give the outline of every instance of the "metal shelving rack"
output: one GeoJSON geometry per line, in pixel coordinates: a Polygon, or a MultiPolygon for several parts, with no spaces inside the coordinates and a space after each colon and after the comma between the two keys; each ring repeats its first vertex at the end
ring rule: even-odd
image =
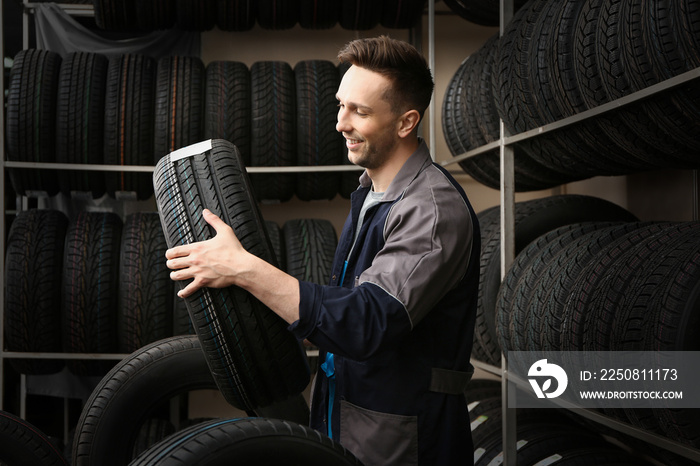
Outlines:
{"type": "MultiPolygon", "coordinates": [[[[687,72],[618,99],[561,120],[521,133],[513,135],[508,134],[503,122],[500,122],[500,136],[498,140],[473,149],[443,162],[442,166],[448,166],[482,153],[496,149],[500,149],[500,171],[501,273],[502,279],[515,259],[514,214],[515,195],[514,186],[514,154],[513,145],[524,140],[567,127],[585,120],[602,115],[639,101],[648,97],[700,78],[700,67],[687,72]]],[[[700,462],[700,451],[662,436],[649,432],[600,414],[594,411],[569,405],[563,407],[583,417],[600,424],[698,462],[700,462]]],[[[517,419],[514,409],[507,409],[509,385],[509,376],[506,358],[502,355],[502,366],[498,367],[472,359],[472,364],[478,368],[501,378],[503,418],[502,430],[503,436],[503,464],[507,466],[516,466],[517,419]]],[[[500,0],[500,32],[502,36],[505,26],[509,23],[514,11],[514,0],[500,0]]],[[[693,170],[693,218],[698,221],[699,186],[697,170],[693,170]]]]}
{"type": "MultiPolygon", "coordinates": [[[[515,258],[514,215],[515,194],[514,185],[514,154],[513,145],[521,141],[569,126],[623,107],[655,94],[700,78],[700,67],[619,99],[556,122],[515,135],[509,135],[501,121],[500,139],[442,162],[442,166],[449,166],[476,155],[496,149],[500,151],[501,188],[500,193],[501,251],[501,277],[505,274],[515,258]]],[[[658,435],[642,430],[587,409],[566,407],[573,412],[588,419],[693,460],[700,461],[700,451],[658,435]]],[[[508,396],[508,370],[506,358],[502,357],[502,367],[497,367],[472,359],[472,364],[478,368],[501,378],[502,386],[504,465],[516,466],[516,429],[517,421],[514,410],[506,409],[508,396]]],[[[75,359],[118,360],[128,355],[121,354],[28,353],[4,351],[4,288],[0,286],[0,410],[3,406],[4,384],[4,360],[11,358],[75,359]]],[[[6,161],[4,155],[4,131],[0,131],[0,145],[3,155],[0,161],[0,191],[4,199],[5,181],[5,168],[47,168],[59,170],[77,170],[139,172],[152,172],[154,167],[144,166],[100,165],[14,162],[6,161]]],[[[248,173],[328,172],[358,170],[355,166],[342,165],[317,167],[247,167],[248,173]]],[[[428,0],[428,56],[431,69],[435,70],[435,0],[428,0]]],[[[501,34],[512,17],[514,9],[514,0],[500,0],[500,26],[501,34]]],[[[61,8],[75,16],[90,16],[95,13],[91,5],[59,4],[61,8]]],[[[430,104],[429,135],[431,154],[435,154],[435,99],[430,104]]],[[[24,44],[28,44],[28,11],[36,5],[25,1],[24,30],[24,44]]],[[[0,219],[0,251],[5,251],[5,216],[10,212],[4,212],[0,219]]],[[[694,219],[698,218],[698,173],[694,170],[694,219]]],[[[4,128],[4,112],[0,112],[0,127],[4,128]]],[[[4,38],[0,36],[0,49],[4,49],[4,38]]],[[[0,88],[4,89],[4,74],[0,79],[0,88]]],[[[0,260],[0,265],[4,269],[4,252],[0,260]]],[[[0,7],[0,25],[3,19],[0,7]]]]}

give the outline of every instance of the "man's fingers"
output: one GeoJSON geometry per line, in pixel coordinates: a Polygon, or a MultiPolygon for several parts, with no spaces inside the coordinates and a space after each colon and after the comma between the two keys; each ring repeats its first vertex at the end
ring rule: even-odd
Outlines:
{"type": "Polygon", "coordinates": [[[218,234],[223,229],[228,229],[229,226],[215,214],[208,209],[203,209],[203,217],[207,223],[213,227],[218,234]]]}
{"type": "MultiPolygon", "coordinates": [[[[189,283],[182,289],[177,292],[177,296],[181,298],[185,298],[189,296],[204,286],[201,280],[194,279],[189,283]]],[[[187,277],[190,278],[192,277],[187,277]]]]}
{"type": "Polygon", "coordinates": [[[183,245],[179,246],[176,246],[167,250],[165,254],[166,259],[173,259],[189,255],[189,245],[183,245]]]}

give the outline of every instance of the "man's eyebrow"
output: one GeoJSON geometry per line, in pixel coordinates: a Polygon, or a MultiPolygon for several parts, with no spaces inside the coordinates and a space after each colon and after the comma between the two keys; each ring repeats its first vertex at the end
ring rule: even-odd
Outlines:
{"type": "MultiPolygon", "coordinates": [[[[372,110],[372,108],[366,105],[356,103],[352,102],[346,102],[346,105],[359,109],[370,111],[372,110]]],[[[336,100],[341,101],[337,93],[335,96],[336,100]]]]}

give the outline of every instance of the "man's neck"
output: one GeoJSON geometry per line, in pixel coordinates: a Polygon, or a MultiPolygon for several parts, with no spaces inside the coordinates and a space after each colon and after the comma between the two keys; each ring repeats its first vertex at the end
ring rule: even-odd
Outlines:
{"type": "Polygon", "coordinates": [[[417,149],[420,144],[417,138],[413,138],[412,140],[400,141],[393,155],[380,167],[373,169],[367,169],[367,174],[372,181],[372,187],[375,192],[380,193],[385,192],[404,164],[417,149]]]}

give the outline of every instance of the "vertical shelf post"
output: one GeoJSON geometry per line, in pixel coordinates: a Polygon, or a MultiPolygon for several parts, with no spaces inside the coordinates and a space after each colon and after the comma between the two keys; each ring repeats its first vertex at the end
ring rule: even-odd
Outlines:
{"type": "MultiPolygon", "coordinates": [[[[5,161],[6,157],[5,150],[5,98],[4,93],[5,89],[4,74],[5,45],[4,32],[0,36],[0,51],[3,61],[3,71],[0,75],[0,90],[3,96],[2,100],[3,106],[0,116],[0,195],[3,200],[2,207],[2,212],[0,216],[0,269],[4,278],[5,262],[5,235],[6,225],[5,186],[5,161]]],[[[5,350],[4,331],[4,283],[0,287],[0,410],[4,409],[4,383],[5,371],[3,354],[5,350]]],[[[3,7],[2,2],[0,2],[0,29],[4,29],[4,24],[3,7]]]]}
{"type": "MultiPolygon", "coordinates": [[[[429,66],[434,76],[435,74],[436,59],[435,56],[435,30],[434,26],[435,20],[435,0],[429,0],[428,5],[428,44],[429,66]]],[[[429,106],[429,112],[430,116],[429,121],[429,149],[431,155],[434,161],[436,157],[436,120],[435,109],[436,105],[435,101],[436,97],[436,93],[433,89],[433,94],[429,106]]]]}
{"type": "MultiPolygon", "coordinates": [[[[512,145],[505,145],[505,139],[508,135],[503,121],[501,119],[500,124],[500,222],[501,280],[514,260],[515,254],[514,221],[515,196],[514,181],[514,150],[512,145]]],[[[503,353],[501,357],[502,375],[501,380],[502,398],[501,402],[502,410],[502,431],[503,465],[508,466],[516,466],[516,453],[517,421],[515,411],[508,408],[508,370],[507,361],[503,353]]],[[[500,0],[499,11],[500,35],[502,36],[514,13],[514,0],[500,0]]]]}

